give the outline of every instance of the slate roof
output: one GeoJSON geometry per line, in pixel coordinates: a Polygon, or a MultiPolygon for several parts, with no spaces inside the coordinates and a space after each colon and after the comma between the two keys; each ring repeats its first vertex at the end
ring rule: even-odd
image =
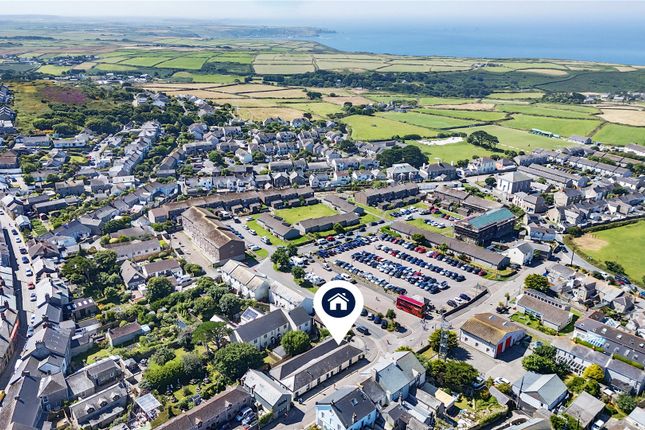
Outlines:
{"type": "Polygon", "coordinates": [[[585,391],[582,391],[574,400],[572,404],[566,409],[565,413],[571,416],[579,422],[581,428],[587,428],[601,411],[604,409],[605,405],[602,401],[596,398],[585,391]]]}
{"type": "Polygon", "coordinates": [[[286,324],[289,325],[289,321],[281,308],[259,317],[245,324],[238,326],[235,331],[241,340],[245,342],[250,342],[258,338],[264,334],[276,329],[286,324]]]}
{"type": "Polygon", "coordinates": [[[527,372],[524,376],[520,377],[513,385],[514,392],[518,392],[521,388],[522,393],[535,398],[546,405],[551,405],[567,390],[566,386],[556,374],[540,374],[532,372],[527,372]]]}
{"type": "Polygon", "coordinates": [[[252,394],[258,396],[271,405],[276,405],[284,395],[291,396],[290,393],[267,375],[259,371],[251,369],[243,377],[243,383],[246,388],[252,390],[252,394]]]}
{"type": "Polygon", "coordinates": [[[376,410],[375,404],[369,398],[360,388],[352,387],[341,387],[320,401],[315,404],[320,405],[331,405],[332,409],[340,421],[344,428],[350,428],[356,421],[360,421],[376,410]]]}
{"type": "Polygon", "coordinates": [[[527,294],[522,294],[517,302],[517,306],[527,309],[540,315],[543,321],[552,323],[560,327],[566,324],[570,319],[570,312],[552,305],[549,303],[527,294]]]}

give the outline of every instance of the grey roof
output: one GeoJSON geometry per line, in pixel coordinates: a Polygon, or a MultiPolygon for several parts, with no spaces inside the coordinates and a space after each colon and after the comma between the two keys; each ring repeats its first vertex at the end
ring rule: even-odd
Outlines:
{"type": "Polygon", "coordinates": [[[540,374],[532,372],[528,372],[513,383],[513,388],[516,393],[521,389],[522,393],[535,398],[546,405],[552,405],[563,393],[567,392],[566,386],[556,374],[540,374]]]}
{"type": "Polygon", "coordinates": [[[317,403],[317,405],[331,405],[332,409],[344,427],[349,428],[357,421],[362,420],[375,410],[375,404],[369,398],[360,388],[352,387],[341,387],[317,403]]]}
{"type": "Polygon", "coordinates": [[[566,409],[565,413],[571,416],[579,422],[581,428],[586,428],[596,417],[603,410],[605,406],[604,402],[596,398],[585,391],[582,391],[575,399],[571,405],[566,409]]]}
{"type": "Polygon", "coordinates": [[[307,313],[305,309],[299,306],[290,311],[289,312],[289,316],[294,323],[298,326],[302,325],[311,320],[311,316],[307,313]]]}
{"type": "Polygon", "coordinates": [[[560,327],[566,324],[570,319],[570,312],[561,308],[555,306],[545,301],[527,294],[522,294],[517,302],[517,306],[527,309],[540,315],[542,319],[547,322],[552,323],[560,327]]]}
{"type": "Polygon", "coordinates": [[[351,359],[356,359],[364,354],[361,350],[344,342],[339,347],[333,339],[329,340],[294,358],[271,370],[270,374],[284,385],[294,392],[302,388],[339,367],[342,363],[346,363],[351,359]]]}
{"type": "Polygon", "coordinates": [[[289,323],[282,309],[278,309],[265,315],[259,317],[245,324],[238,326],[235,331],[242,341],[247,342],[252,341],[269,332],[289,323]]]}
{"type": "Polygon", "coordinates": [[[252,394],[261,398],[267,403],[271,405],[276,405],[285,395],[291,397],[290,393],[274,380],[265,374],[259,371],[251,369],[242,377],[243,384],[247,389],[252,391],[252,394]]]}
{"type": "Polygon", "coordinates": [[[148,393],[135,399],[135,403],[147,414],[149,414],[154,411],[162,407],[162,404],[156,399],[152,393],[148,393]]]}

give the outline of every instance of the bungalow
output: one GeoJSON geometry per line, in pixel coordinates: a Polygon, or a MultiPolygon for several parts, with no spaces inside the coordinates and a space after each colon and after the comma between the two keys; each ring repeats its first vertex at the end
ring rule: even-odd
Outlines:
{"type": "Polygon", "coordinates": [[[142,335],[148,333],[150,330],[147,325],[141,325],[136,322],[132,322],[120,327],[107,330],[107,336],[110,346],[114,347],[120,345],[130,342],[142,335]]]}
{"type": "Polygon", "coordinates": [[[156,239],[153,239],[144,241],[128,243],[108,248],[117,254],[117,261],[123,261],[127,259],[135,260],[136,261],[145,259],[162,251],[160,242],[156,239]]]}
{"type": "Polygon", "coordinates": [[[559,332],[571,322],[573,315],[570,311],[570,306],[558,300],[536,290],[527,289],[518,297],[517,304],[518,309],[523,313],[535,317],[540,320],[545,327],[555,330],[559,332]]]}
{"type": "Polygon", "coordinates": [[[178,277],[183,275],[183,270],[179,262],[175,259],[168,259],[145,264],[142,268],[143,275],[148,279],[149,278],[159,276],[173,276],[178,277]]]}
{"type": "Polygon", "coordinates": [[[269,213],[263,213],[257,217],[257,221],[269,231],[275,235],[279,238],[283,240],[292,240],[300,237],[300,233],[297,229],[286,223],[277,219],[269,213]]]}
{"type": "Polygon", "coordinates": [[[513,383],[512,388],[514,394],[518,397],[520,401],[536,409],[545,409],[552,411],[565,400],[568,395],[567,387],[557,375],[553,374],[540,374],[532,372],[528,372],[513,383]]]}
{"type": "Polygon", "coordinates": [[[289,390],[296,398],[336,375],[342,372],[365,357],[365,351],[344,342],[339,345],[332,339],[328,339],[306,352],[286,361],[270,370],[270,375],[283,386],[289,390]]]}

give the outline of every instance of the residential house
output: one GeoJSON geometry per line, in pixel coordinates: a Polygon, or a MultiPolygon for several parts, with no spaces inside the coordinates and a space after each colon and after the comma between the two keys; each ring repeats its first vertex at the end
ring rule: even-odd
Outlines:
{"type": "Polygon", "coordinates": [[[532,372],[528,372],[513,383],[512,388],[514,394],[519,397],[519,401],[536,409],[545,409],[552,411],[564,401],[568,395],[567,387],[557,375],[553,374],[540,374],[532,372]]]}
{"type": "Polygon", "coordinates": [[[316,403],[316,425],[323,430],[357,430],[374,427],[378,414],[376,406],[360,388],[347,386],[335,390],[335,391],[316,403]]]}
{"type": "Polygon", "coordinates": [[[124,260],[120,267],[120,274],[123,281],[127,288],[133,290],[145,286],[146,282],[146,278],[141,272],[138,266],[134,264],[129,260],[124,260]]]}
{"type": "Polygon", "coordinates": [[[123,261],[127,259],[134,260],[136,261],[145,259],[162,251],[160,242],[156,239],[134,242],[126,242],[126,243],[108,248],[117,254],[117,261],[123,261]]]}
{"type": "Polygon", "coordinates": [[[107,330],[107,338],[111,346],[113,347],[131,342],[149,331],[149,327],[146,325],[141,325],[136,322],[132,322],[119,327],[107,330]]]}
{"type": "Polygon", "coordinates": [[[421,178],[419,170],[407,163],[397,163],[386,169],[387,178],[396,182],[412,182],[417,181],[421,178]]]}
{"type": "Polygon", "coordinates": [[[293,400],[291,393],[267,375],[257,370],[249,369],[241,379],[241,384],[253,397],[256,403],[260,405],[267,413],[272,413],[274,417],[278,417],[288,413],[291,408],[291,404],[293,400]]]}
{"type": "Polygon", "coordinates": [[[277,345],[284,334],[293,330],[299,330],[308,333],[311,331],[311,318],[303,308],[296,308],[290,311],[279,308],[275,310],[238,326],[233,332],[231,336],[231,341],[248,343],[261,350],[277,345]]]}
{"type": "Polygon", "coordinates": [[[223,282],[227,283],[236,293],[245,297],[252,298],[256,300],[265,301],[269,296],[269,280],[266,275],[260,273],[241,262],[230,260],[220,268],[220,272],[223,282]]]}

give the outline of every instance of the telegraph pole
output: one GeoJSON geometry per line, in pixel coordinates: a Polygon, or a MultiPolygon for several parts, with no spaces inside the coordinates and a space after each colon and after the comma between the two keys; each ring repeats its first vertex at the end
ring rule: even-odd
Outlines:
{"type": "Polygon", "coordinates": [[[447,322],[442,316],[442,320],[440,326],[440,337],[439,354],[439,358],[445,360],[447,357],[449,348],[448,344],[449,340],[449,331],[451,327],[449,322],[447,322]]]}

